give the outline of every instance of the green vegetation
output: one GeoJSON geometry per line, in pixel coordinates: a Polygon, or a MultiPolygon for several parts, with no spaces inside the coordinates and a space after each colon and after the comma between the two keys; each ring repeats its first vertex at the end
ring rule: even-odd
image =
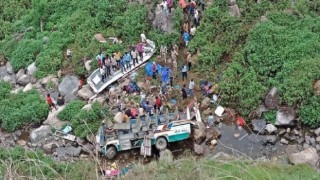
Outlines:
{"type": "Polygon", "coordinates": [[[264,112],[262,117],[264,117],[262,118],[269,122],[273,124],[275,124],[276,120],[276,111],[274,110],[270,110],[272,111],[264,112]]]}
{"type": "MultiPolygon", "coordinates": [[[[187,158],[181,159],[172,162],[160,161],[158,162],[154,161],[146,165],[142,165],[141,167],[137,167],[133,172],[133,176],[137,179],[169,179],[167,180],[176,179],[245,179],[249,180],[262,179],[320,179],[320,174],[306,165],[296,166],[282,165],[282,166],[271,163],[256,162],[235,160],[234,161],[228,160],[221,161],[215,160],[201,159],[197,161],[187,158]]],[[[122,179],[129,179],[133,177],[128,175],[122,179]]]]}
{"type": "Polygon", "coordinates": [[[48,113],[48,106],[44,100],[39,94],[37,90],[32,90],[25,92],[20,92],[16,94],[11,94],[10,91],[11,87],[8,83],[0,82],[0,97],[2,97],[0,101],[0,117],[1,127],[6,130],[10,132],[14,131],[29,123],[38,123],[42,121],[47,117],[48,113]]]}
{"type": "Polygon", "coordinates": [[[27,178],[30,179],[75,179],[96,179],[95,169],[96,167],[94,163],[90,161],[85,163],[81,162],[65,163],[54,161],[53,159],[41,152],[25,151],[24,149],[20,148],[6,149],[0,148],[0,176],[4,179],[23,179],[27,178]]]}
{"type": "Polygon", "coordinates": [[[83,138],[96,132],[100,125],[102,119],[106,118],[109,114],[109,111],[98,103],[93,103],[91,108],[88,110],[82,110],[82,108],[85,104],[85,102],[78,100],[77,100],[70,102],[65,108],[65,109],[58,114],[58,118],[61,120],[70,122],[72,127],[73,127],[73,133],[77,136],[83,138]]]}

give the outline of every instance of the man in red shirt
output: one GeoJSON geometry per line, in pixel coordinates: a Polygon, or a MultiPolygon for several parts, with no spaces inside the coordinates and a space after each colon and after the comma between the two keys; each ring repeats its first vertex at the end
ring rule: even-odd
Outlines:
{"type": "Polygon", "coordinates": [[[53,106],[57,111],[57,107],[56,106],[53,102],[51,97],[50,94],[47,94],[46,100],[49,106],[51,112],[53,106]]]}
{"type": "Polygon", "coordinates": [[[158,108],[158,112],[160,112],[160,108],[162,105],[161,98],[157,96],[154,98],[156,99],[155,103],[154,108],[156,111],[158,108]]]}

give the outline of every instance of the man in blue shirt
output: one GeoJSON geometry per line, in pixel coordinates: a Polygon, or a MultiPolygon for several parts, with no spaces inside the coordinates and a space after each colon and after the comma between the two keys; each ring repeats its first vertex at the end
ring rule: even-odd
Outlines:
{"type": "Polygon", "coordinates": [[[182,37],[184,42],[185,42],[185,46],[187,47],[190,40],[190,34],[186,31],[184,32],[182,37]]]}
{"type": "Polygon", "coordinates": [[[131,59],[131,57],[130,52],[127,52],[125,56],[125,60],[126,66],[127,69],[131,69],[131,63],[130,65],[131,59]]]}
{"type": "Polygon", "coordinates": [[[120,59],[120,63],[121,71],[123,74],[125,70],[126,72],[125,63],[125,59],[124,61],[125,56],[122,56],[120,59]]]}

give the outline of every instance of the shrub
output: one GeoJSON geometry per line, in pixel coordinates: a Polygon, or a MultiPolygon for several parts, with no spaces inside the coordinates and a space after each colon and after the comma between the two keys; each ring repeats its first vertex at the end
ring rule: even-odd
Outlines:
{"type": "Polygon", "coordinates": [[[46,119],[48,114],[48,106],[44,100],[39,94],[37,90],[32,90],[25,92],[20,92],[17,94],[11,94],[5,99],[0,100],[0,118],[2,122],[1,127],[10,132],[14,131],[28,123],[38,123],[46,119]]]}
{"type": "Polygon", "coordinates": [[[81,111],[81,109],[85,104],[85,102],[80,100],[75,100],[66,105],[66,107],[58,114],[58,118],[63,121],[70,121],[75,118],[77,114],[81,111]]]}
{"type": "Polygon", "coordinates": [[[268,122],[273,123],[271,124],[275,124],[276,120],[276,110],[272,110],[270,111],[264,112],[262,118],[263,116],[263,120],[264,119],[268,122]]]}
{"type": "Polygon", "coordinates": [[[309,125],[313,127],[318,127],[320,124],[320,97],[318,96],[313,96],[303,105],[302,106],[300,111],[300,115],[303,123],[309,125]]]}
{"type": "Polygon", "coordinates": [[[11,88],[11,84],[7,82],[1,81],[0,82],[0,99],[6,99],[9,95],[11,88]]]}

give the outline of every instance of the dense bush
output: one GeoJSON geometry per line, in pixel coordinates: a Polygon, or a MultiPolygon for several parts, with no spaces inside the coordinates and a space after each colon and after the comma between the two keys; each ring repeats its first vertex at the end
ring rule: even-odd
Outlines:
{"type": "Polygon", "coordinates": [[[0,113],[1,127],[10,132],[14,131],[28,123],[38,123],[46,119],[48,114],[48,106],[44,100],[35,89],[27,92],[20,92],[17,94],[12,94],[8,95],[6,99],[0,99],[0,113]]]}
{"type": "Polygon", "coordinates": [[[58,114],[58,118],[63,121],[70,121],[79,113],[81,109],[85,104],[85,102],[83,101],[77,100],[75,100],[66,105],[66,107],[58,114]]]}
{"type": "Polygon", "coordinates": [[[11,88],[11,87],[10,83],[4,82],[5,81],[0,81],[0,100],[6,99],[9,95],[11,88]]]}
{"type": "Polygon", "coordinates": [[[313,127],[318,127],[320,123],[320,97],[315,96],[311,96],[313,97],[309,98],[308,102],[307,102],[301,107],[300,114],[303,123],[304,123],[313,127]]]}

